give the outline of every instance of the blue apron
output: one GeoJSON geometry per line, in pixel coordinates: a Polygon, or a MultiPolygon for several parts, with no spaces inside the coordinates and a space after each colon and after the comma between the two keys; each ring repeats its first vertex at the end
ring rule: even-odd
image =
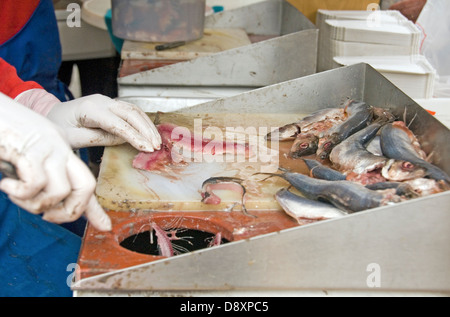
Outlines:
{"type": "Polygon", "coordinates": [[[41,0],[38,6],[28,22],[16,35],[0,46],[0,56],[5,60],[16,68],[19,76],[22,80],[27,81],[31,80],[39,83],[44,89],[53,94],[62,101],[74,99],[66,85],[57,78],[62,59],[62,51],[59,36],[58,28],[53,5],[52,0],[41,0]]]}
{"type": "Polygon", "coordinates": [[[74,270],[81,244],[81,238],[60,226],[44,221],[40,216],[34,215],[20,208],[9,201],[4,193],[0,192],[0,297],[50,297],[61,297],[72,296],[72,292],[68,283],[74,275],[74,270]]]}
{"type": "MultiPolygon", "coordinates": [[[[16,68],[19,76],[22,80],[28,81],[32,80],[40,84],[47,91],[53,94],[62,102],[74,99],[73,96],[66,85],[58,79],[58,72],[61,65],[62,57],[62,52],[57,23],[52,0],[41,0],[39,4],[30,19],[20,31],[16,35],[0,46],[0,56],[5,60],[16,68]]],[[[62,225],[71,231],[79,235],[83,235],[86,223],[86,219],[81,219],[75,222],[62,225]]],[[[89,160],[87,149],[79,149],[79,157],[87,164],[89,160]]]]}
{"type": "MultiPolygon", "coordinates": [[[[0,297],[9,296],[71,296],[72,292],[67,282],[73,274],[73,268],[77,260],[81,244],[81,238],[61,226],[46,222],[39,216],[28,213],[11,202],[4,193],[0,192],[0,297]]],[[[0,47],[0,56],[17,68],[19,76],[24,80],[32,80],[37,82],[62,101],[66,101],[71,98],[67,88],[62,82],[57,79],[58,70],[61,63],[61,48],[58,31],[52,0],[42,0],[29,21],[20,32],[0,47]]]]}

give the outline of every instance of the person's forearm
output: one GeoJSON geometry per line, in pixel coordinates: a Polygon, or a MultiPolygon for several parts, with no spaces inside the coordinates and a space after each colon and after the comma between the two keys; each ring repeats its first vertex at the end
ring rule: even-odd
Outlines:
{"type": "Polygon", "coordinates": [[[54,96],[43,89],[31,89],[23,92],[17,96],[14,100],[27,107],[34,111],[46,116],[50,111],[56,104],[60,103],[59,99],[54,96]]]}
{"type": "Polygon", "coordinates": [[[17,96],[25,91],[32,89],[43,89],[41,85],[33,81],[24,81],[18,76],[15,68],[4,60],[5,59],[0,58],[0,92],[13,99],[17,97],[17,96]]]}
{"type": "Polygon", "coordinates": [[[21,104],[45,116],[46,116],[53,106],[59,103],[59,100],[54,96],[43,89],[41,85],[33,81],[23,81],[18,75],[15,68],[4,60],[0,58],[0,92],[3,93],[21,104]]]}

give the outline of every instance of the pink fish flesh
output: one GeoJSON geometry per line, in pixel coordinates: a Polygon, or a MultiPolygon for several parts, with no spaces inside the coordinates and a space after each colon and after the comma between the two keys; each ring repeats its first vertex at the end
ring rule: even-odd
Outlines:
{"type": "Polygon", "coordinates": [[[155,232],[157,239],[158,248],[161,256],[168,257],[174,256],[174,252],[171,241],[166,232],[154,222],[151,222],[151,227],[155,232]]]}
{"type": "Polygon", "coordinates": [[[220,232],[218,232],[211,241],[208,246],[209,247],[213,247],[221,245],[222,239],[222,233],[220,232]]]}
{"type": "Polygon", "coordinates": [[[162,142],[161,149],[153,152],[141,152],[136,155],[133,161],[132,166],[137,169],[148,170],[160,170],[169,165],[183,165],[188,161],[192,161],[194,153],[199,153],[203,155],[221,155],[228,154],[243,155],[247,158],[252,155],[249,145],[234,142],[222,141],[218,141],[200,138],[193,136],[187,128],[180,127],[169,123],[166,123],[156,126],[161,136],[162,142]]]}

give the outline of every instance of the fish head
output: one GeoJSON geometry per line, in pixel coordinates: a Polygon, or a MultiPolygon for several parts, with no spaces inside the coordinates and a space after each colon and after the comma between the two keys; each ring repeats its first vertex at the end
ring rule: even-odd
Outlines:
{"type": "Polygon", "coordinates": [[[331,152],[336,145],[340,143],[339,140],[339,135],[338,135],[334,133],[333,134],[320,140],[320,142],[316,153],[319,160],[324,160],[328,159],[331,152]]]}
{"type": "Polygon", "coordinates": [[[444,183],[446,182],[441,181],[437,181],[433,179],[425,178],[418,178],[410,180],[409,180],[404,183],[406,185],[412,188],[413,191],[419,196],[425,196],[449,190],[449,186],[444,183]]]}
{"type": "Polygon", "coordinates": [[[426,170],[423,168],[413,164],[411,162],[400,160],[394,160],[392,159],[387,161],[385,165],[382,169],[382,176],[390,181],[404,181],[424,177],[426,174],[426,170]]]}
{"type": "Polygon", "coordinates": [[[283,126],[268,133],[265,138],[269,141],[279,141],[290,140],[294,138],[301,132],[299,126],[293,123],[294,124],[290,124],[283,126]]]}
{"type": "Polygon", "coordinates": [[[373,112],[374,122],[377,122],[381,124],[386,123],[390,123],[395,121],[396,120],[396,116],[389,111],[389,110],[377,107],[372,107],[373,112]]]}
{"type": "Polygon", "coordinates": [[[319,138],[316,136],[312,134],[299,134],[296,139],[295,139],[291,148],[289,154],[292,158],[298,158],[304,156],[313,154],[317,152],[319,138]]]}
{"type": "Polygon", "coordinates": [[[210,204],[215,205],[220,204],[221,200],[218,196],[213,193],[209,191],[206,191],[201,193],[202,198],[201,202],[206,204],[210,204]]]}

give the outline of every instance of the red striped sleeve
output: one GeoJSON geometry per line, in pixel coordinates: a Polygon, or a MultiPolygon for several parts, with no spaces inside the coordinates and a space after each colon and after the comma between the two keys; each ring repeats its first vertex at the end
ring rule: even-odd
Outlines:
{"type": "Polygon", "coordinates": [[[21,80],[18,76],[15,68],[2,59],[0,57],[0,92],[1,92],[13,99],[23,92],[30,89],[38,88],[43,89],[42,86],[35,82],[31,81],[26,81],[21,80]]]}

